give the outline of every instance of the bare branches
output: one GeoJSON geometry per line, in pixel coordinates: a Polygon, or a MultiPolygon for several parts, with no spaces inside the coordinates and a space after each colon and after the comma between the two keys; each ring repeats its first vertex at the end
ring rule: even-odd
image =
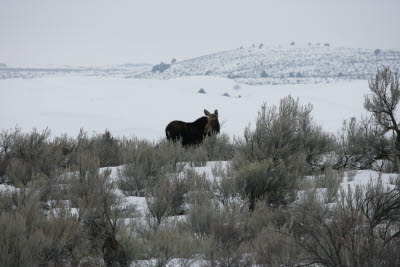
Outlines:
{"type": "Polygon", "coordinates": [[[365,109],[373,114],[376,123],[383,127],[387,131],[394,130],[398,136],[400,132],[399,126],[395,116],[395,111],[400,100],[400,96],[399,81],[397,74],[392,74],[391,70],[387,67],[382,68],[384,69],[378,71],[374,79],[369,79],[369,87],[372,94],[365,96],[364,107],[365,109]]]}

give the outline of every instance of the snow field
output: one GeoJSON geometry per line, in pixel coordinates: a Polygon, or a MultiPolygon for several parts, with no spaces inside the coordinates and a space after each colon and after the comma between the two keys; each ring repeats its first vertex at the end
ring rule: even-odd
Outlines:
{"type": "Polygon", "coordinates": [[[288,85],[264,85],[260,86],[242,85],[237,91],[233,88],[236,84],[233,80],[219,77],[188,77],[168,80],[130,79],[103,77],[72,76],[70,77],[46,77],[28,80],[18,79],[0,80],[0,92],[4,100],[0,108],[0,130],[9,129],[17,126],[27,133],[35,127],[40,130],[48,127],[54,136],[65,134],[76,137],[81,128],[90,134],[95,133],[102,133],[107,129],[115,136],[137,137],[156,141],[165,137],[165,127],[171,120],[193,121],[202,116],[204,108],[210,111],[218,109],[222,133],[228,134],[231,138],[243,135],[244,128],[255,121],[258,112],[264,102],[269,106],[279,105],[279,100],[290,94],[304,105],[311,103],[314,108],[312,114],[316,122],[322,126],[324,130],[335,133],[341,128],[343,120],[354,116],[359,117],[365,113],[363,107],[364,95],[369,92],[367,80],[345,81],[326,84],[288,85]],[[204,88],[206,94],[197,93],[200,88],[204,88]],[[227,92],[231,97],[222,96],[227,92]]]}

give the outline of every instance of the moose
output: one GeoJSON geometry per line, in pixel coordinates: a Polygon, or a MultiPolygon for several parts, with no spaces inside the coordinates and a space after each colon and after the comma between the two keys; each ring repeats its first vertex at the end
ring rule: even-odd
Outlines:
{"type": "Polygon", "coordinates": [[[212,134],[218,134],[220,131],[220,125],[218,119],[218,111],[216,110],[212,114],[204,108],[204,113],[206,116],[201,117],[195,121],[190,123],[185,122],[176,120],[169,123],[166,128],[166,134],[167,140],[175,141],[182,140],[182,145],[186,147],[200,144],[206,136],[210,136],[212,134]]]}

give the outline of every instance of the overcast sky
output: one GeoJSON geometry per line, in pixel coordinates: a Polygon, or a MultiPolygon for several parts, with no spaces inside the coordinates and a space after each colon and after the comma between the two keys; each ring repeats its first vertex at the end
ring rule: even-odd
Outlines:
{"type": "Polygon", "coordinates": [[[97,65],[118,64],[130,62],[142,62],[157,63],[163,60],[170,61],[172,57],[180,60],[218,51],[231,49],[256,43],[288,45],[292,40],[301,45],[311,42],[328,42],[332,45],[363,48],[400,49],[400,0],[291,0],[261,1],[207,0],[195,1],[157,0],[128,1],[76,0],[69,1],[53,0],[28,1],[8,0],[0,0],[0,61],[12,66],[29,66],[53,64],[58,65],[97,65]]]}

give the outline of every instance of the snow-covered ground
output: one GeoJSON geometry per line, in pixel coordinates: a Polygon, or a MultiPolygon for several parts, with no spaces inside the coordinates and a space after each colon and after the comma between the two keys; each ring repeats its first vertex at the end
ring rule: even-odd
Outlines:
{"type": "Polygon", "coordinates": [[[13,128],[17,126],[28,132],[34,127],[40,129],[49,128],[55,136],[65,133],[75,137],[81,127],[90,134],[94,132],[102,133],[107,128],[113,135],[144,138],[157,140],[165,136],[164,129],[171,120],[193,121],[203,115],[204,108],[210,111],[218,110],[223,133],[227,133],[230,137],[242,135],[244,128],[255,120],[263,102],[270,106],[279,104],[280,99],[290,94],[299,99],[302,104],[312,103],[314,107],[312,114],[317,123],[321,124],[325,130],[335,132],[340,128],[344,119],[364,114],[363,105],[364,95],[369,92],[367,80],[338,81],[324,84],[266,85],[255,86],[243,84],[239,85],[232,79],[207,76],[196,76],[165,80],[143,79],[128,79],[117,77],[94,77],[75,75],[68,76],[55,76],[30,79],[0,79],[0,93],[2,100],[0,107],[0,130],[13,128]],[[201,87],[207,94],[197,93],[201,87]],[[226,92],[229,96],[223,96],[226,92]]]}

